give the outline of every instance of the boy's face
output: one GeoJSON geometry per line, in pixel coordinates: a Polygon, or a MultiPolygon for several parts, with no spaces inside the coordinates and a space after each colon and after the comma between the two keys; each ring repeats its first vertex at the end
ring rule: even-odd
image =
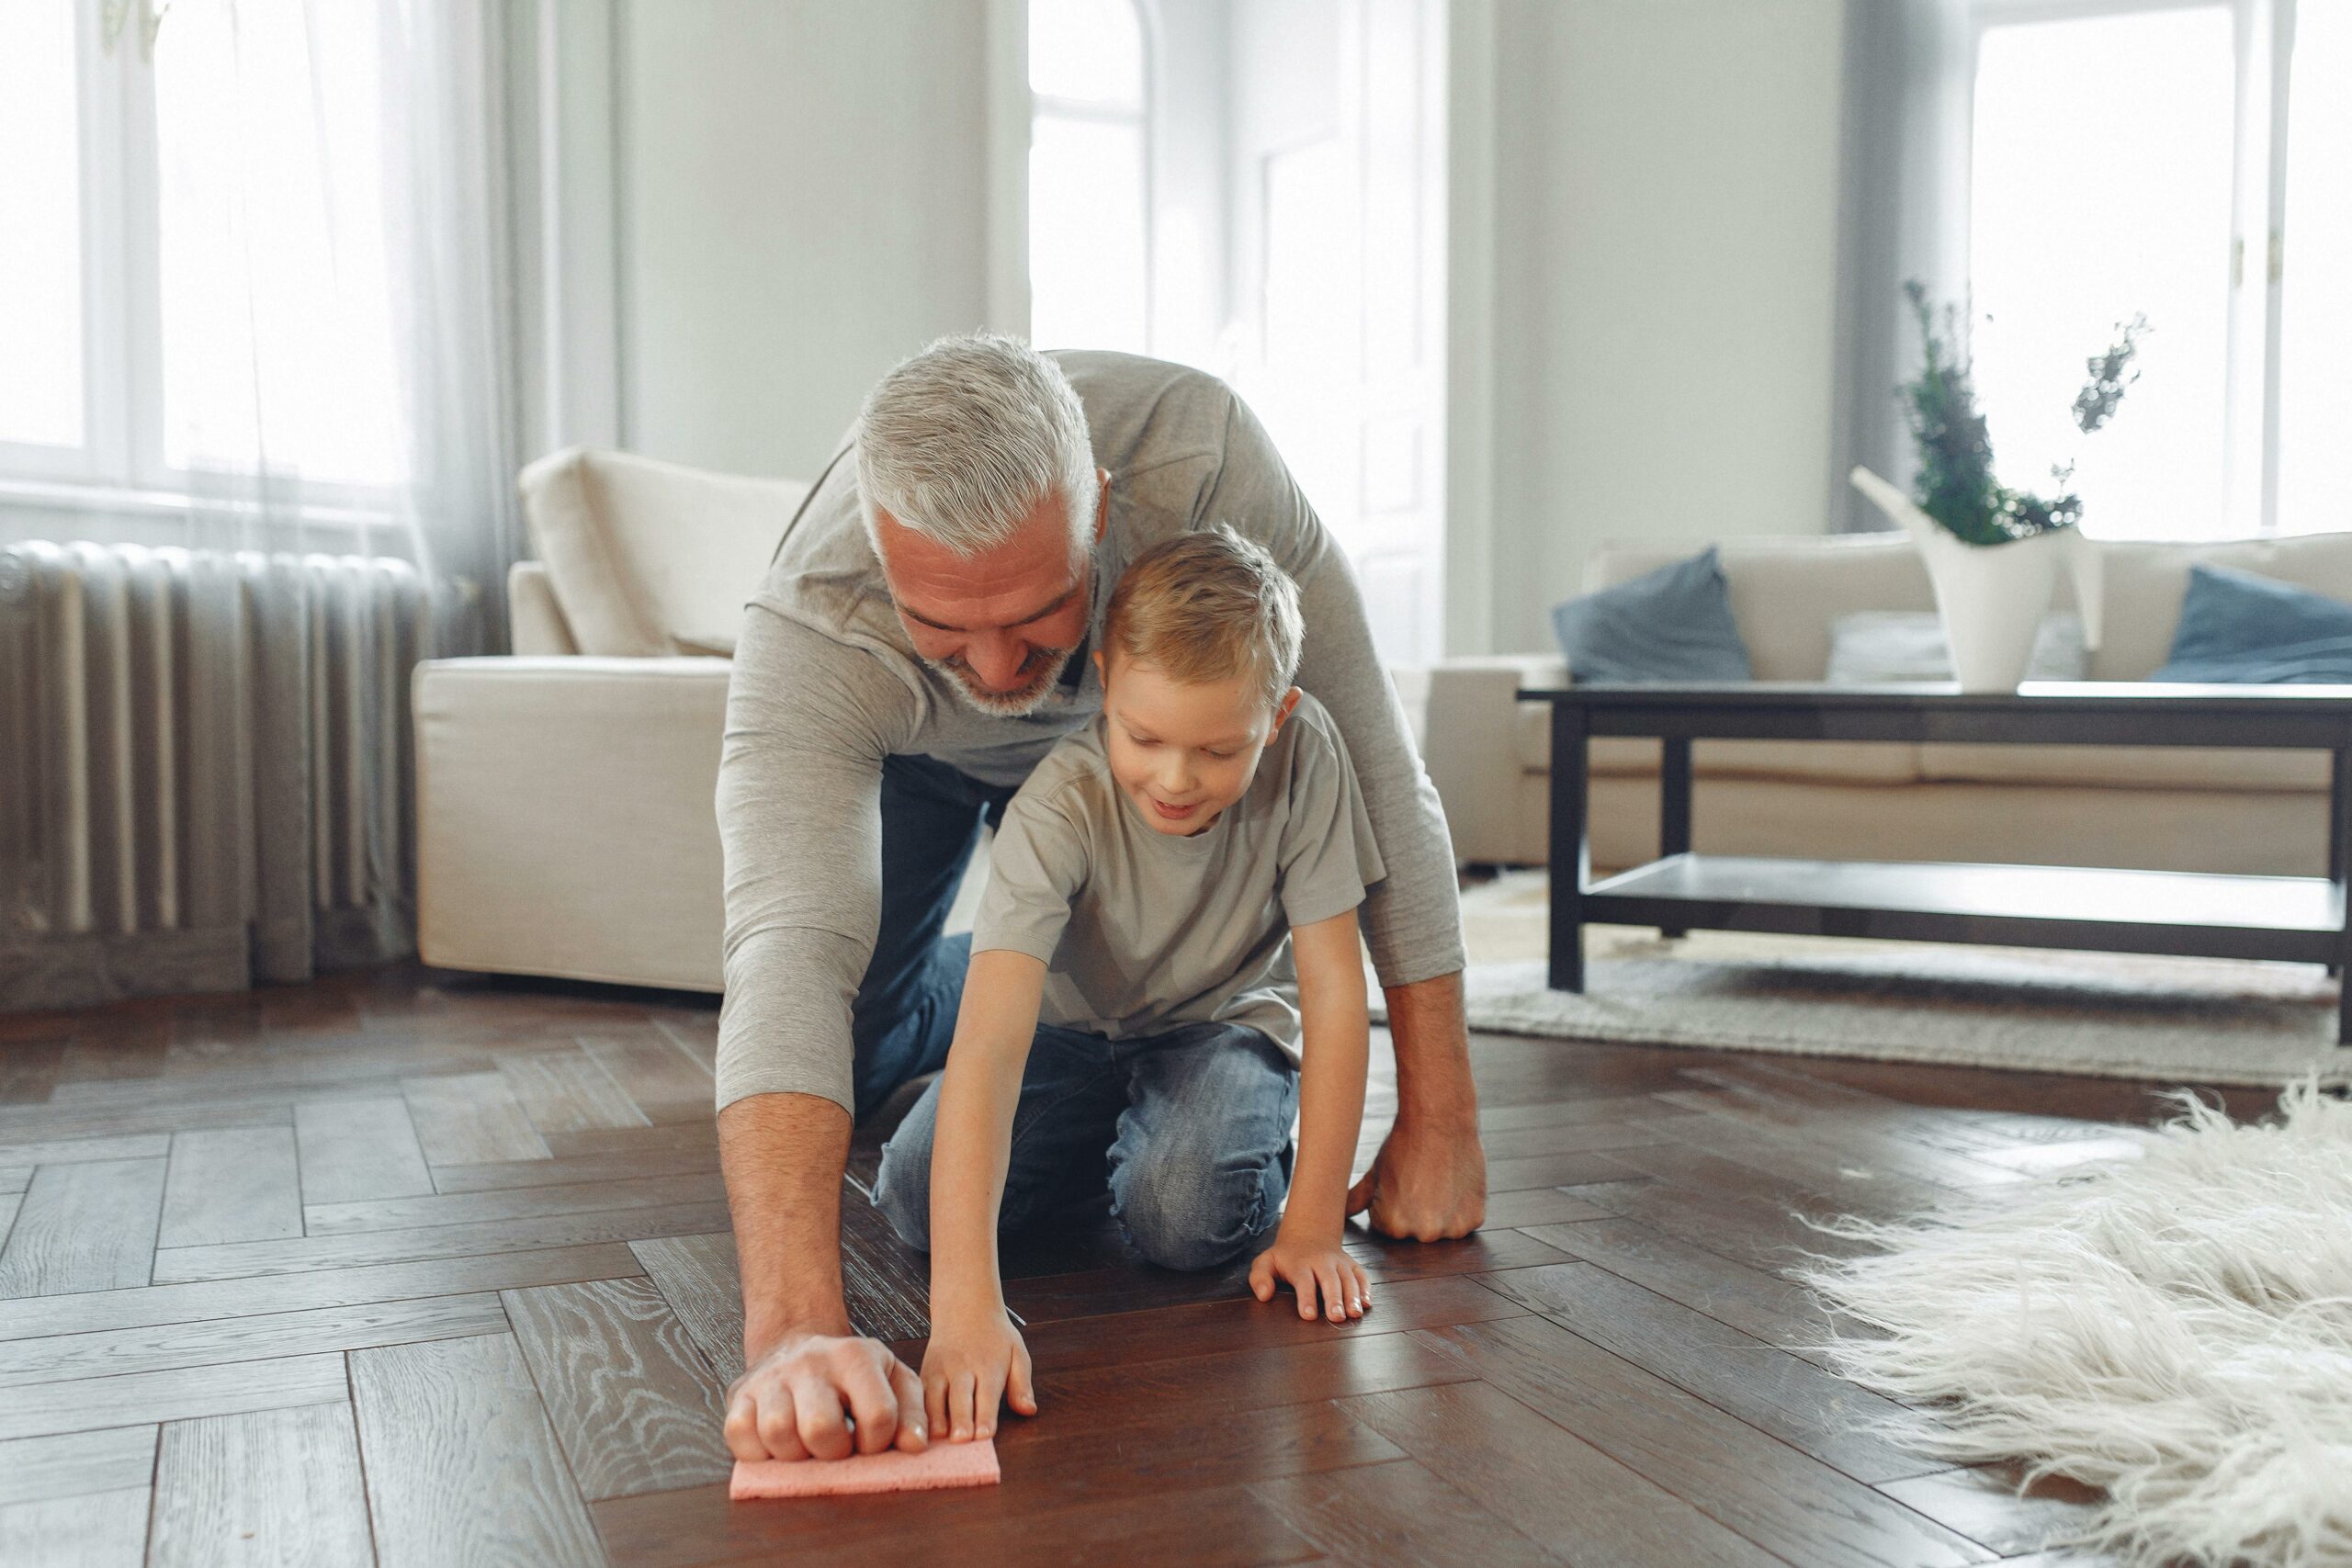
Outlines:
{"type": "Polygon", "coordinates": [[[1204,830],[1249,789],[1263,750],[1294,709],[1299,692],[1294,686],[1277,705],[1269,705],[1260,683],[1244,674],[1212,682],[1179,682],[1155,664],[1116,651],[1109,660],[1098,649],[1093,656],[1102,679],[1105,747],[1114,778],[1156,830],[1172,836],[1189,836],[1204,830]]]}

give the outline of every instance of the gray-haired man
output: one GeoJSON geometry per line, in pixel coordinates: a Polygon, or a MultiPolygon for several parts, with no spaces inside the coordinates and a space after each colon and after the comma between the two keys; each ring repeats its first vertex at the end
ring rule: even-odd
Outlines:
{"type": "Polygon", "coordinates": [[[726,985],[718,1056],[719,1136],[741,1269],[747,1371],[730,1391],[725,1430],[737,1458],[834,1457],[925,1443],[921,1383],[883,1345],[855,1335],[842,1305],[837,1206],[853,1123],[908,1079],[942,1066],[954,1031],[969,939],[941,937],[947,908],[978,836],[1051,745],[1100,710],[1101,688],[1086,649],[1125,562],[1171,534],[1222,521],[1264,546],[1300,587],[1306,635],[1297,682],[1334,716],[1354,762],[1387,875],[1363,905],[1363,927],[1388,1000],[1398,1064],[1399,1114],[1386,1145],[1349,1201],[1385,1234],[1427,1240],[1466,1234],[1484,1217],[1485,1183],[1460,987],[1463,952],[1453,862],[1442,815],[1381,666],[1346,562],[1247,408],[1216,378],[1173,365],[1105,352],[1040,355],[1013,341],[982,334],[941,341],[891,372],[870,394],[858,428],[795,519],[746,616],[730,689],[717,806],[726,860],[726,985]]]}

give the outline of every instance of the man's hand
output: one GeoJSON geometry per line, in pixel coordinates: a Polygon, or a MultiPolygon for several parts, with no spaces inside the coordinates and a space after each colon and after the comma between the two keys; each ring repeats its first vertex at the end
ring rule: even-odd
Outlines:
{"type": "Polygon", "coordinates": [[[1021,1336],[1002,1308],[965,1320],[944,1314],[935,1318],[920,1380],[933,1428],[957,1442],[990,1437],[995,1429],[1001,1400],[1023,1416],[1037,1413],[1029,1355],[1021,1336]]]}
{"type": "Polygon", "coordinates": [[[1372,1228],[1393,1238],[1428,1242],[1466,1236],[1485,1220],[1487,1166],[1475,1126],[1451,1132],[1427,1132],[1419,1124],[1401,1121],[1389,1132],[1370,1170],[1350,1190],[1346,1212],[1351,1215],[1368,1211],[1372,1228]]]}
{"type": "Polygon", "coordinates": [[[894,1446],[911,1454],[928,1446],[922,1382],[880,1342],[856,1335],[788,1334],[757,1360],[728,1390],[724,1435],[736,1460],[843,1459],[854,1453],[875,1453],[894,1446]]]}

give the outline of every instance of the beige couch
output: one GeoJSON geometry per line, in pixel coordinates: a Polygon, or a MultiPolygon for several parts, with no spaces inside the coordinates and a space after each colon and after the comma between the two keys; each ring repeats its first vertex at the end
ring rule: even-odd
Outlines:
{"type": "MultiPolygon", "coordinates": [[[[1695,748],[1694,848],[1702,851],[1828,858],[1999,861],[2287,874],[2324,873],[2327,758],[2319,752],[1702,740],[1695,748]]],[[[1519,690],[1565,682],[1568,671],[1557,656],[1447,660],[1429,672],[1425,753],[1464,861],[1541,864],[1548,851],[1549,709],[1517,700],[1519,690]]],[[[1858,609],[1932,609],[1931,592],[1916,549],[1900,536],[1750,539],[1721,547],[1734,613],[1759,680],[1819,681],[1826,666],[1833,619],[1858,609]]],[[[2191,559],[2240,568],[2352,601],[2352,534],[2210,546],[2105,544],[2105,643],[2091,658],[2093,680],[2143,680],[2166,657],[2191,559]]],[[[1602,739],[1592,745],[1591,835],[1595,867],[1616,870],[1653,858],[1657,849],[1657,742],[1602,739]]],[[[1607,587],[1688,554],[1688,548],[1612,546],[1590,562],[1586,588],[1607,587]]]]}
{"type": "Polygon", "coordinates": [[[517,564],[508,581],[515,657],[433,660],[418,666],[413,686],[418,763],[419,951],[425,963],[454,967],[718,991],[721,988],[722,870],[714,807],[729,660],[742,610],[808,486],[711,474],[619,454],[573,450],[541,459],[521,476],[526,517],[538,560],[517,564]]]}

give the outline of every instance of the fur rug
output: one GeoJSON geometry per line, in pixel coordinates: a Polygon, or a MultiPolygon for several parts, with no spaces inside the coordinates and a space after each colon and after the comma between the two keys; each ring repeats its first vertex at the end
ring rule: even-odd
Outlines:
{"type": "Polygon", "coordinates": [[[2022,1460],[2032,1476],[2068,1475],[2108,1494],[2080,1540],[2133,1565],[2248,1563],[2296,1568],[2352,1562],[2352,1106],[2307,1084],[2287,1090],[2275,1121],[2240,1125],[2183,1093],[2180,1117],[2137,1138],[2140,1157],[2044,1179],[1983,1205],[1901,1226],[1841,1221],[1836,1232],[1878,1244],[1875,1253],[1816,1268],[1805,1280],[1828,1302],[1885,1337],[1841,1338],[1833,1348],[1846,1375],[1938,1415],[1940,1428],[1917,1447],[1957,1461],[2022,1460]]]}

